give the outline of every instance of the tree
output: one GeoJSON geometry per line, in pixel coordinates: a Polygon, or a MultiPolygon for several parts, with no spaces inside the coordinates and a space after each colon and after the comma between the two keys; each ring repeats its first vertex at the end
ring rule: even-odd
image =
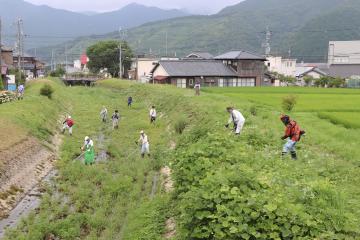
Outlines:
{"type": "Polygon", "coordinates": [[[280,74],[278,74],[277,77],[279,78],[280,82],[285,83],[286,83],[287,86],[294,84],[296,82],[296,78],[295,78],[291,76],[287,76],[280,74]]]}
{"type": "Polygon", "coordinates": [[[331,78],[329,81],[328,86],[331,88],[339,88],[344,86],[345,84],[345,80],[339,77],[335,77],[337,78],[331,78]]]}
{"type": "Polygon", "coordinates": [[[314,84],[319,87],[324,87],[328,86],[329,82],[330,82],[330,78],[326,76],[322,76],[321,78],[317,79],[316,79],[314,84]]]}
{"type": "MultiPolygon", "coordinates": [[[[108,41],[101,41],[91,46],[87,50],[87,54],[90,60],[88,64],[89,69],[94,73],[98,73],[102,69],[107,68],[109,73],[110,73],[114,76],[119,76],[119,55],[120,57],[119,48],[119,41],[110,40],[108,41]]],[[[125,70],[125,75],[127,75],[127,70],[130,69],[131,65],[132,51],[126,41],[121,43],[122,49],[122,63],[125,70]]]]}
{"type": "Polygon", "coordinates": [[[0,90],[4,90],[4,87],[1,74],[0,75],[0,90]]]}
{"type": "Polygon", "coordinates": [[[314,81],[314,78],[311,76],[305,76],[303,79],[306,85],[307,86],[311,86],[314,81]]]}
{"type": "Polygon", "coordinates": [[[56,70],[55,71],[51,71],[50,74],[51,77],[63,77],[61,76],[65,75],[66,71],[65,70],[62,66],[58,66],[56,70]]]}

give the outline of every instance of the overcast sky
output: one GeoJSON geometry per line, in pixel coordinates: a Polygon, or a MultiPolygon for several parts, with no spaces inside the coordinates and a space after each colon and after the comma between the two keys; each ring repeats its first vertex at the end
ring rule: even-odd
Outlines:
{"type": "Polygon", "coordinates": [[[94,11],[101,12],[119,9],[120,8],[130,3],[136,2],[142,4],[150,6],[156,6],[162,8],[171,8],[186,9],[192,12],[197,13],[214,13],[226,6],[232,5],[242,1],[243,0],[150,0],[85,0],[25,0],[38,5],[45,4],[52,7],[69,10],[81,12],[88,11],[94,11]]]}

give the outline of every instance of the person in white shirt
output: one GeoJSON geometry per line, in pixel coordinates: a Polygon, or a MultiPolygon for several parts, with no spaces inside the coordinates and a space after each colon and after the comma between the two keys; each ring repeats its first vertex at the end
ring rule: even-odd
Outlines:
{"type": "Polygon", "coordinates": [[[240,134],[245,123],[245,119],[241,112],[237,110],[236,110],[232,107],[228,107],[227,110],[229,114],[230,112],[230,117],[228,122],[225,126],[227,129],[232,122],[234,125],[234,130],[236,135],[240,135],[240,134]]]}
{"type": "Polygon", "coordinates": [[[150,115],[149,113],[150,119],[150,123],[155,123],[157,115],[157,113],[155,107],[156,106],[152,106],[152,108],[150,110],[150,115]]]}
{"type": "Polygon", "coordinates": [[[140,133],[140,137],[137,143],[140,143],[141,145],[141,157],[144,158],[146,153],[150,158],[150,147],[148,137],[145,133],[146,132],[142,131],[140,133]]]}
{"type": "Polygon", "coordinates": [[[103,123],[104,121],[104,124],[107,120],[108,111],[106,107],[104,105],[100,113],[100,116],[103,123]]]}

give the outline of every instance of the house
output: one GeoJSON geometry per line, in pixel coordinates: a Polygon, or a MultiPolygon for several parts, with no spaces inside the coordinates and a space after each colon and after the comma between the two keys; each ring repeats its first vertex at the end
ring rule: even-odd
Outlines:
{"type": "MultiPolygon", "coordinates": [[[[304,78],[308,76],[313,78],[314,79],[319,79],[324,76],[328,76],[328,72],[323,69],[318,68],[320,67],[310,65],[299,64],[296,68],[296,72],[295,76],[297,80],[297,83],[295,83],[299,86],[305,86],[306,84],[304,80],[304,78]]],[[[313,85],[313,83],[309,84],[312,85],[313,85]]]]}
{"type": "Polygon", "coordinates": [[[360,66],[360,40],[356,41],[331,41],[329,42],[328,55],[328,65],[337,64],[337,65],[348,64],[359,64],[360,66]]]}
{"type": "MultiPolygon", "coordinates": [[[[153,83],[164,84],[171,84],[181,88],[192,88],[196,82],[200,82],[202,86],[207,86],[205,87],[214,86],[222,87],[229,86],[247,86],[248,82],[245,78],[243,82],[239,79],[237,72],[220,61],[196,59],[197,60],[184,59],[182,60],[162,60],[158,62],[151,72],[153,76],[153,83]]],[[[249,82],[250,85],[255,83],[249,82]]]]}
{"type": "MultiPolygon", "coordinates": [[[[45,67],[45,63],[39,60],[32,56],[26,54],[22,57],[20,57],[20,61],[22,69],[24,69],[25,73],[26,76],[30,78],[36,78],[40,75],[43,75],[45,67]]],[[[18,67],[19,56],[16,55],[18,54],[14,54],[13,57],[13,67],[16,68],[18,67]]]]}
{"type": "Polygon", "coordinates": [[[10,48],[5,46],[1,46],[1,56],[0,54],[1,59],[0,74],[3,84],[4,88],[7,89],[9,88],[8,84],[15,84],[15,82],[13,83],[12,81],[8,81],[9,78],[7,76],[9,72],[9,69],[12,69],[13,63],[13,50],[10,48]]]}
{"type": "Polygon", "coordinates": [[[144,83],[148,82],[151,78],[151,72],[154,67],[159,61],[161,59],[154,57],[147,57],[143,56],[145,57],[139,57],[135,59],[133,59],[131,69],[129,73],[134,72],[131,77],[133,79],[138,80],[144,83]]]}
{"type": "Polygon", "coordinates": [[[207,52],[195,51],[197,52],[194,52],[186,56],[185,58],[190,59],[201,59],[206,60],[213,59],[214,57],[213,55],[207,52]]]}
{"type": "Polygon", "coordinates": [[[284,58],[280,56],[269,56],[265,58],[267,61],[265,63],[266,66],[270,72],[275,72],[282,75],[295,77],[296,73],[296,64],[297,60],[295,59],[288,58],[284,58]]]}
{"type": "Polygon", "coordinates": [[[242,85],[251,86],[257,86],[272,85],[265,77],[265,64],[263,63],[267,60],[263,56],[253,53],[246,51],[238,50],[236,51],[231,51],[218,56],[214,57],[215,60],[220,61],[231,69],[236,72],[239,79],[238,86],[244,86],[242,85]]]}

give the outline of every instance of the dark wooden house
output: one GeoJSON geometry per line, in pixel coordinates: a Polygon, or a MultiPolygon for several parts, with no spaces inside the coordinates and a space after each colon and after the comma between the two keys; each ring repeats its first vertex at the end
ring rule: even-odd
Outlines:
{"type": "Polygon", "coordinates": [[[268,82],[265,81],[265,67],[264,62],[267,60],[263,56],[253,53],[245,51],[237,50],[239,51],[231,51],[215,57],[214,59],[220,61],[225,65],[229,67],[236,72],[239,79],[235,86],[261,86],[268,85],[268,82]]]}
{"type": "Polygon", "coordinates": [[[233,70],[224,64],[220,61],[208,60],[203,60],[186,59],[182,60],[170,60],[160,61],[154,68],[151,73],[153,77],[153,83],[162,84],[171,84],[176,86],[180,88],[193,88],[196,82],[200,82],[202,86],[209,87],[216,86],[220,87],[224,87],[229,85],[229,83],[237,82],[238,78],[237,73],[233,70]]]}

